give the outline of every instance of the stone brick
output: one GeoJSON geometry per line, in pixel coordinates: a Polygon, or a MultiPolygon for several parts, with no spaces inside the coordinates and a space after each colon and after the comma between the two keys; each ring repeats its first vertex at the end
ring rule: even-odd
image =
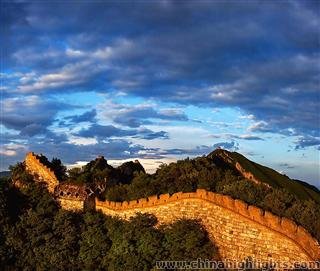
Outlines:
{"type": "Polygon", "coordinates": [[[297,230],[297,225],[292,221],[288,219],[283,217],[282,219],[281,217],[281,232],[287,235],[292,238],[295,238],[297,230]]]}
{"type": "Polygon", "coordinates": [[[136,200],[131,200],[133,201],[129,201],[129,208],[133,208],[138,207],[138,201],[136,200]]]}
{"type": "Polygon", "coordinates": [[[242,215],[246,217],[250,217],[250,214],[248,210],[248,204],[242,201],[243,200],[237,200],[236,198],[235,203],[235,208],[236,212],[237,212],[242,215]]]}
{"type": "Polygon", "coordinates": [[[122,201],[122,209],[127,209],[129,205],[129,202],[128,201],[124,201],[123,203],[122,201]]]}
{"type": "Polygon", "coordinates": [[[250,205],[248,208],[248,210],[250,214],[251,219],[261,224],[265,224],[265,218],[264,220],[263,210],[255,206],[250,205]]]}
{"type": "Polygon", "coordinates": [[[155,194],[155,196],[152,196],[148,197],[149,205],[154,205],[156,202],[157,204],[158,198],[155,194]]]}
{"type": "Polygon", "coordinates": [[[280,217],[277,216],[267,211],[265,211],[265,214],[264,214],[267,225],[272,228],[278,228],[282,227],[280,225],[281,220],[280,217]]]}
{"type": "MultiPolygon", "coordinates": [[[[300,226],[298,226],[297,231],[297,239],[299,242],[304,248],[308,248],[311,251],[312,246],[314,249],[316,246],[315,242],[313,242],[313,241],[310,234],[302,227],[300,226]]],[[[315,257],[315,254],[314,255],[315,257]]]]}
{"type": "Polygon", "coordinates": [[[223,201],[224,206],[229,209],[232,210],[236,209],[235,208],[235,203],[233,199],[231,199],[233,198],[227,195],[223,195],[222,199],[223,201]]]}
{"type": "Polygon", "coordinates": [[[197,189],[196,193],[199,198],[206,198],[207,194],[207,191],[204,189],[197,189]]]}
{"type": "Polygon", "coordinates": [[[168,194],[164,194],[160,195],[159,199],[160,203],[164,203],[168,202],[168,201],[170,197],[170,195],[168,194]]]}
{"type": "Polygon", "coordinates": [[[146,198],[142,198],[144,199],[140,199],[138,200],[140,208],[141,207],[146,207],[148,202],[146,198]]]}
{"type": "Polygon", "coordinates": [[[181,199],[181,198],[183,194],[182,192],[176,192],[178,193],[173,193],[175,194],[171,195],[170,199],[172,200],[176,200],[181,199]]]}
{"type": "Polygon", "coordinates": [[[122,209],[122,202],[116,202],[114,207],[116,207],[114,208],[119,210],[122,209]]]}
{"type": "Polygon", "coordinates": [[[215,197],[215,203],[220,206],[223,206],[224,204],[223,197],[224,196],[220,194],[216,194],[215,197]]]}

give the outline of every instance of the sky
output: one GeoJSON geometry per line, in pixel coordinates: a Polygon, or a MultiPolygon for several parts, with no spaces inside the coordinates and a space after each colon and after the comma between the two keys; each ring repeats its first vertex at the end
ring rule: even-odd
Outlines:
{"type": "Polygon", "coordinates": [[[58,157],[67,165],[83,164],[101,154],[113,162],[138,158],[151,170],[164,162],[207,154],[219,147],[241,153],[251,160],[273,168],[290,177],[300,179],[320,187],[319,157],[320,143],[320,1],[225,1],[221,0],[177,1],[41,1],[5,1],[1,2],[1,55],[0,170],[6,170],[8,166],[22,160],[28,151],[45,154],[49,158],[58,157]]]}

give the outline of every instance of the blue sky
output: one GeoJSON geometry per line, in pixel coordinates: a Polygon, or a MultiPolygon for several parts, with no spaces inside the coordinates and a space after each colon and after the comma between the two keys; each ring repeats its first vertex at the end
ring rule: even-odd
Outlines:
{"type": "Polygon", "coordinates": [[[45,1],[1,1],[1,170],[22,159],[28,150],[43,153],[49,157],[61,157],[64,163],[71,165],[81,161],[88,161],[101,154],[111,160],[140,158],[156,166],[160,162],[206,154],[219,146],[232,151],[238,151],[252,160],[274,168],[294,178],[298,178],[319,186],[320,112],[319,74],[320,70],[319,34],[320,24],[320,1],[171,1],[45,1]]]}

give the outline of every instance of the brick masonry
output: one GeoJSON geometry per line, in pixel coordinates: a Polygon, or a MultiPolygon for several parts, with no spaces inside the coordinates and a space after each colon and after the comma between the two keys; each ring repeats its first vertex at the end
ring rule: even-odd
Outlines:
{"type": "Polygon", "coordinates": [[[160,223],[169,223],[181,218],[199,219],[208,231],[210,237],[218,247],[220,254],[223,259],[230,259],[240,261],[250,256],[254,259],[262,261],[281,261],[286,262],[307,261],[320,259],[320,247],[318,242],[303,228],[297,225],[292,221],[288,219],[278,217],[268,212],[254,206],[249,206],[241,200],[235,200],[228,196],[206,191],[198,188],[197,192],[191,193],[176,193],[170,196],[169,194],[160,195],[160,197],[154,196],[147,199],[141,199],[128,202],[120,202],[100,201],[96,198],[96,209],[101,210],[104,214],[112,216],[118,216],[125,219],[135,215],[137,212],[154,214],[158,219],[160,223]]]}

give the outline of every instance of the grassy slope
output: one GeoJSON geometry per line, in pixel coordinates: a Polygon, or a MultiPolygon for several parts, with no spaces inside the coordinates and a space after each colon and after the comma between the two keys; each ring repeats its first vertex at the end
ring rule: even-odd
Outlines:
{"type": "MultiPolygon", "coordinates": [[[[279,187],[284,188],[293,194],[297,195],[300,199],[307,199],[311,198],[320,204],[320,191],[315,187],[304,182],[297,180],[291,180],[288,176],[280,174],[280,173],[270,168],[261,165],[251,161],[242,155],[236,152],[227,152],[234,161],[234,163],[239,162],[243,168],[247,171],[251,172],[256,178],[262,182],[266,183],[273,187],[279,187]]],[[[219,150],[212,153],[214,155],[219,155],[219,150]]]]}

